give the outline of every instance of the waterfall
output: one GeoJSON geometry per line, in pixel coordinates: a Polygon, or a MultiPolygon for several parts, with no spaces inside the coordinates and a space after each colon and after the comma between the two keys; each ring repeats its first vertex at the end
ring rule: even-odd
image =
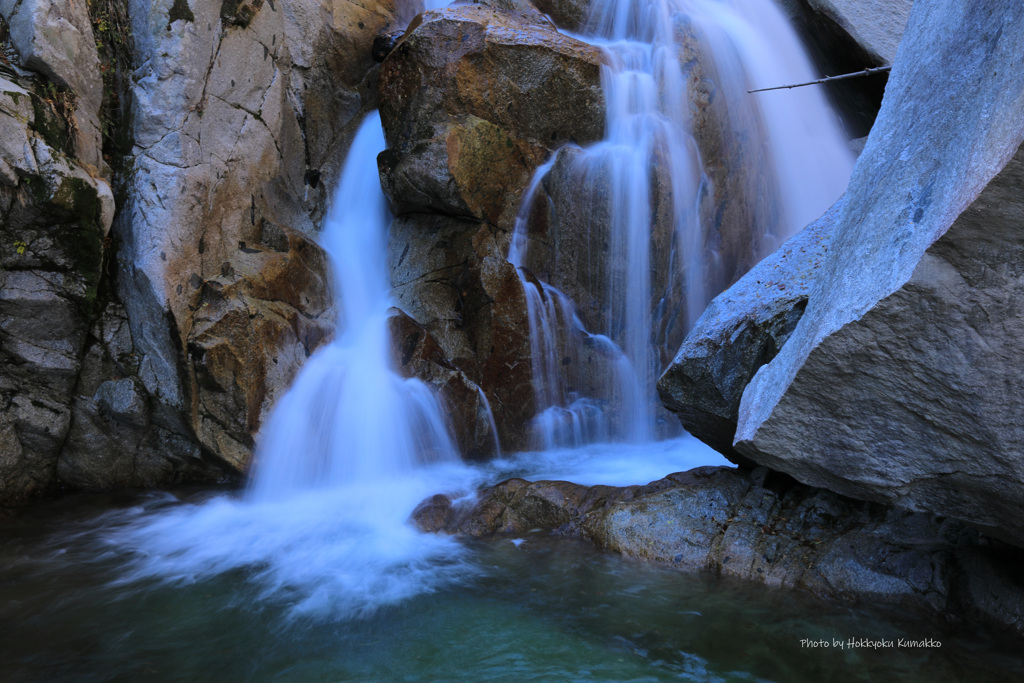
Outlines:
{"type": "Polygon", "coordinates": [[[789,236],[824,212],[844,191],[854,161],[836,117],[821,92],[813,88],[751,96],[746,91],[755,87],[813,80],[814,72],[793,29],[771,0],[597,0],[582,38],[603,48],[608,60],[601,73],[607,107],[605,140],[567,156],[571,183],[587,186],[594,197],[607,197],[605,208],[590,230],[607,240],[600,304],[584,316],[558,287],[537,277],[529,253],[530,218],[539,199],[542,183],[560,162],[557,156],[538,170],[524,198],[508,258],[519,268],[528,303],[538,417],[532,422],[537,445],[547,448],[577,445],[607,439],[638,443],[667,434],[655,424],[657,377],[710,299],[789,236]],[[608,340],[618,358],[608,366],[609,379],[588,396],[565,388],[582,386],[575,364],[557,362],[573,357],[572,343],[597,338],[608,340]],[[745,161],[747,178],[734,181],[704,167],[709,124],[693,118],[722,115],[720,136],[737,149],[729,152],[745,161]],[[722,236],[722,216],[729,209],[743,218],[742,250],[728,244],[733,235],[722,236]],[[714,97],[701,109],[693,105],[697,88],[713,88],[714,97]],[[744,208],[722,209],[727,202],[744,208]]]}
{"type": "Polygon", "coordinates": [[[391,367],[389,336],[386,323],[392,302],[386,266],[386,235],[391,219],[376,171],[376,155],[386,147],[378,113],[366,117],[353,142],[321,238],[332,270],[339,320],[334,340],[310,356],[291,387],[275,408],[263,432],[263,440],[256,454],[250,493],[257,500],[278,498],[311,488],[379,482],[404,474],[421,463],[459,460],[436,396],[420,380],[400,378],[391,367]]]}
{"type": "Polygon", "coordinates": [[[141,518],[112,534],[109,542],[136,551],[121,580],[125,583],[155,579],[186,584],[236,571],[259,586],[258,598],[285,605],[293,617],[344,618],[359,616],[447,584],[477,571],[462,560],[462,548],[448,537],[421,534],[407,523],[415,504],[438,491],[473,491],[481,476],[460,463],[436,396],[421,381],[401,378],[392,371],[386,320],[391,301],[384,246],[390,219],[379,183],[375,157],[385,147],[379,116],[372,112],[360,127],[345,162],[343,176],[323,229],[323,245],[330,259],[338,312],[336,337],[309,358],[263,428],[249,487],[241,499],[221,495],[199,505],[178,505],[141,518]]]}

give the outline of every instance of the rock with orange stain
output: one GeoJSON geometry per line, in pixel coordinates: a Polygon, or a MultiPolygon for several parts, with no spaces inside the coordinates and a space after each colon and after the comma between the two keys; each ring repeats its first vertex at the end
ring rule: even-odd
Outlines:
{"type": "Polygon", "coordinates": [[[471,217],[510,230],[523,193],[534,171],[554,150],[568,142],[586,143],[602,139],[605,117],[599,70],[604,58],[601,50],[557,32],[549,21],[531,8],[503,9],[481,5],[463,5],[422,14],[386,58],[380,72],[381,113],[389,148],[379,159],[383,186],[396,215],[425,212],[471,217]]]}

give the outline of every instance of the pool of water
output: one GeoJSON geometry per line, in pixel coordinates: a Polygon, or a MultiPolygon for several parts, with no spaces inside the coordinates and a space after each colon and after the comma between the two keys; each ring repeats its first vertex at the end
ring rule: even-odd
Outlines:
{"type": "MultiPolygon", "coordinates": [[[[238,492],[210,489],[180,489],[173,492],[72,496],[0,520],[0,679],[7,681],[273,681],[827,681],[1024,681],[1021,645],[988,635],[958,633],[937,622],[905,620],[890,612],[827,605],[798,594],[769,592],[752,585],[678,572],[595,551],[587,544],[536,533],[520,537],[467,542],[410,533],[378,539],[351,510],[362,506],[358,498],[337,505],[328,494],[280,508],[256,508],[238,492]],[[879,649],[835,647],[852,639],[893,642],[879,649]],[[939,649],[899,647],[898,639],[937,639],[939,649]],[[811,647],[804,641],[829,642],[829,647],[811,647]]],[[[468,487],[480,478],[543,470],[572,476],[574,466],[627,484],[612,455],[572,459],[563,471],[540,459],[500,463],[488,469],[434,474],[468,487]]]]}

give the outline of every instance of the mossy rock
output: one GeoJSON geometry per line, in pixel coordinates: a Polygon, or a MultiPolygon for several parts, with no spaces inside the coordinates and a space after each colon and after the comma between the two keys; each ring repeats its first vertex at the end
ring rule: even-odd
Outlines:
{"type": "Polygon", "coordinates": [[[75,177],[64,177],[51,199],[52,204],[69,215],[73,219],[65,225],[61,233],[61,240],[67,255],[75,264],[76,271],[84,279],[86,286],[86,303],[91,306],[95,300],[102,271],[104,252],[104,234],[102,216],[102,203],[96,189],[84,179],[75,177]]]}
{"type": "Polygon", "coordinates": [[[61,115],[51,100],[35,93],[31,98],[31,102],[33,110],[33,120],[30,128],[35,132],[52,148],[67,153],[72,153],[73,140],[72,129],[67,119],[61,115]]]}

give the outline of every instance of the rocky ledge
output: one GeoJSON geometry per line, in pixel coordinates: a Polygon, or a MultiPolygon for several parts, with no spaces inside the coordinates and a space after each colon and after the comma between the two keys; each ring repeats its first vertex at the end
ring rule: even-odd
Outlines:
{"type": "Polygon", "coordinates": [[[584,486],[562,481],[530,481],[514,478],[482,490],[470,501],[439,494],[420,503],[411,519],[421,530],[476,537],[544,531],[589,540],[600,548],[690,571],[706,571],[757,582],[771,588],[800,589],[828,601],[884,603],[957,622],[986,623],[1024,636],[1024,583],[1016,569],[1024,559],[1021,550],[993,541],[959,522],[905,509],[850,499],[825,490],[806,486],[785,475],[762,468],[751,471],[705,466],[638,487],[584,486]]]}

